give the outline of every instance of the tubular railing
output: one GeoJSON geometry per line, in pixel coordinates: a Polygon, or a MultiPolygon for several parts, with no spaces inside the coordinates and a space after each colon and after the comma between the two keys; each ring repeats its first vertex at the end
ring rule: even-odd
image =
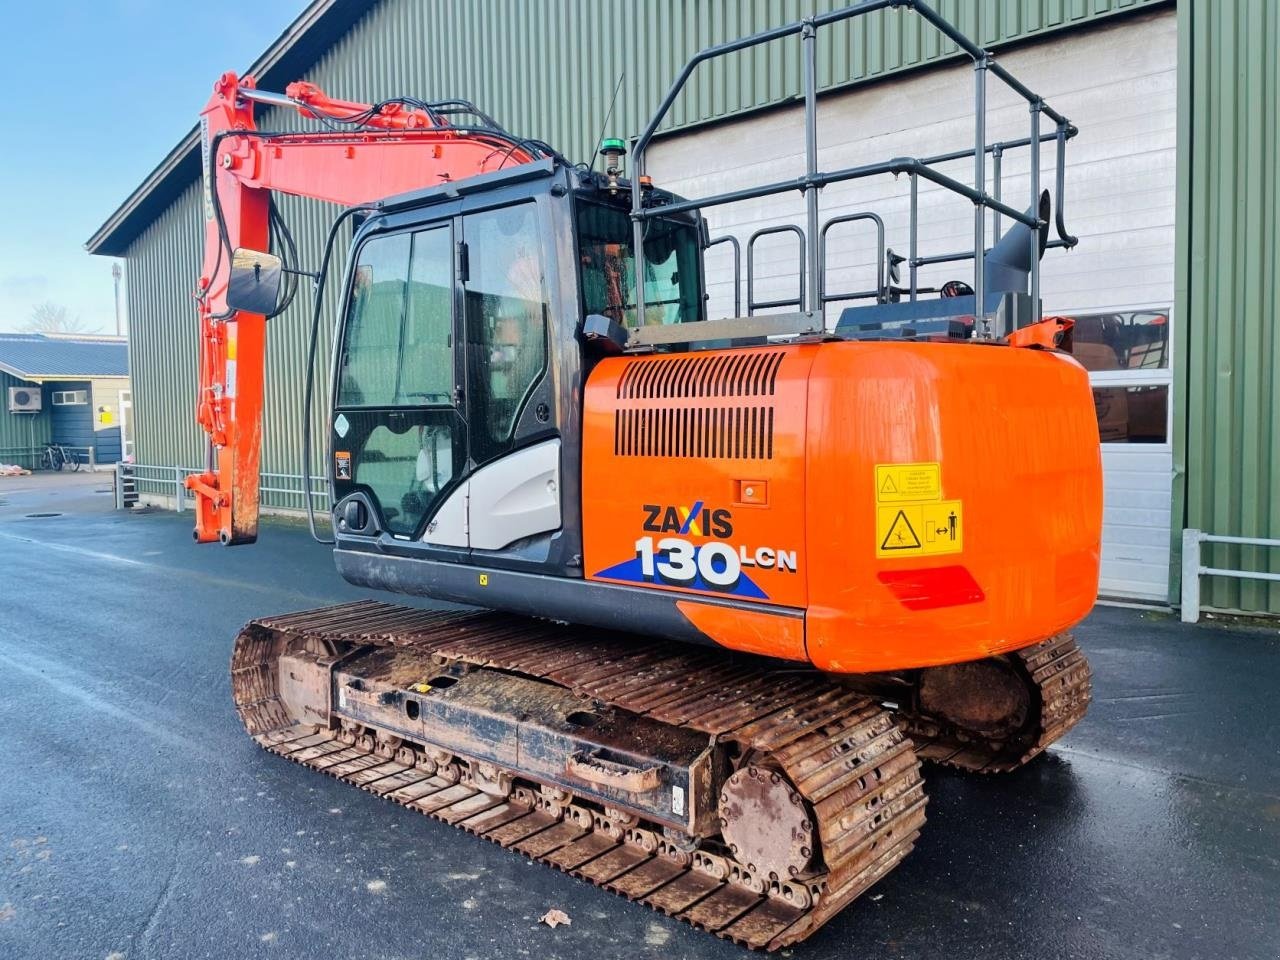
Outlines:
{"type": "Polygon", "coordinates": [[[81,466],[87,467],[91,470],[96,469],[96,451],[94,447],[90,446],[74,446],[63,444],[62,448],[74,457],[76,462],[81,466]]]}
{"type": "Polygon", "coordinates": [[[731,234],[727,234],[706,243],[706,249],[725,243],[730,244],[733,252],[734,262],[733,295],[734,303],[734,316],[741,316],[741,247],[737,237],[731,234]]]}
{"type": "Polygon", "coordinates": [[[811,315],[822,310],[822,246],[819,228],[818,191],[828,184],[890,174],[910,176],[912,289],[916,290],[917,246],[917,203],[919,179],[926,180],[974,202],[974,250],[965,254],[946,257],[974,260],[974,293],[978,314],[984,306],[985,219],[987,209],[1031,228],[1030,287],[1033,309],[1039,310],[1038,232],[1044,224],[1038,219],[1040,143],[1052,139],[1057,141],[1057,246],[1073,246],[1076,240],[1066,232],[1062,201],[1065,178],[1065,143],[1077,131],[1068,120],[996,62],[990,53],[973,42],[922,0],[863,0],[859,3],[703,49],[686,63],[633,148],[631,189],[637,316],[645,316],[643,231],[648,220],[682,211],[694,210],[798,190],[805,196],[805,264],[801,274],[801,310],[811,315]],[[974,144],[971,149],[924,159],[904,157],[826,172],[818,170],[816,112],[817,84],[816,37],[822,27],[893,7],[915,12],[968,55],[974,63],[974,144]],[[645,155],[653,137],[696,68],[704,62],[792,36],[799,36],[802,49],[806,171],[802,176],[648,208],[644,204],[643,176],[645,155]],[[1029,135],[1024,140],[988,144],[986,137],[986,83],[991,73],[1029,105],[1029,135]],[[1029,214],[986,192],[986,158],[990,152],[997,170],[1004,150],[1026,145],[1031,151],[1029,214]],[[973,187],[935,170],[934,163],[973,157],[973,187]],[[1055,124],[1055,133],[1044,135],[1039,131],[1042,114],[1055,124]]]}
{"type": "MultiPolygon", "coordinates": [[[[0,448],[0,463],[13,463],[24,468],[34,470],[40,468],[46,446],[42,444],[38,446],[0,448]]],[[[96,451],[93,446],[77,446],[60,444],[63,450],[74,457],[76,462],[91,469],[97,468],[96,451]]]]}
{"type": "MultiPolygon", "coordinates": [[[[126,478],[131,478],[138,493],[148,492],[174,497],[176,512],[186,511],[188,495],[185,486],[186,476],[202,473],[202,469],[178,466],[120,463],[116,467],[118,489],[122,489],[126,478]]],[[[292,509],[304,510],[302,475],[263,471],[260,475],[260,493],[296,499],[298,505],[292,509]]],[[[313,502],[318,499],[320,507],[327,507],[329,495],[326,478],[313,476],[311,494],[313,502]]],[[[286,509],[292,508],[289,504],[268,504],[286,509]]]]}
{"type": "Polygon", "coordinates": [[[818,306],[820,310],[829,303],[874,297],[878,300],[883,299],[888,288],[885,281],[886,237],[884,219],[872,212],[859,212],[830,218],[822,227],[819,236],[820,253],[819,258],[821,268],[818,306]],[[854,291],[830,293],[826,290],[827,272],[827,235],[831,228],[838,225],[870,220],[875,226],[877,239],[876,278],[876,288],[870,291],[854,291]]]}
{"type": "Polygon", "coordinates": [[[1198,622],[1201,610],[1200,597],[1200,577],[1207,576],[1267,581],[1280,583],[1280,573],[1226,569],[1206,566],[1201,561],[1201,545],[1205,543],[1216,543],[1275,548],[1280,548],[1280,540],[1231,536],[1211,535],[1197,529],[1184,529],[1182,543],[1182,582],[1181,621],[1191,623],[1198,622]]]}
{"type": "Polygon", "coordinates": [[[0,463],[16,465],[25,469],[32,470],[38,467],[44,446],[34,447],[21,446],[0,448],[0,463]]]}
{"type": "Polygon", "coordinates": [[[780,225],[760,229],[750,236],[747,246],[747,316],[754,316],[756,309],[768,309],[793,306],[798,310],[803,310],[805,301],[805,280],[803,270],[798,275],[798,292],[796,298],[756,301],[754,296],[755,284],[755,247],[758,240],[766,236],[794,233],[798,237],[800,260],[805,260],[806,238],[803,229],[794,225],[780,225]]]}

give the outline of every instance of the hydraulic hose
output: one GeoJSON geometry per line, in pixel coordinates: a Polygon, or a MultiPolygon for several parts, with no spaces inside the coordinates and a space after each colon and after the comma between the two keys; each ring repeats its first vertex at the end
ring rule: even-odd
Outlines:
{"type": "Polygon", "coordinates": [[[324,289],[338,228],[347,218],[356,214],[369,212],[377,208],[365,205],[348,208],[334,219],[327,236],[318,278],[316,284],[311,326],[309,336],[301,424],[303,493],[310,532],[317,542],[330,545],[335,543],[335,539],[322,537],[317,531],[311,488],[311,413],[314,388],[314,366],[319,328],[322,314],[324,289]]]}

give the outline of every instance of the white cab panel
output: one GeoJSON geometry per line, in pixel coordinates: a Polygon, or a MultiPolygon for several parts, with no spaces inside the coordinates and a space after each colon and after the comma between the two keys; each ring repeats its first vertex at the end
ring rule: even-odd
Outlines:
{"type": "Polygon", "coordinates": [[[469,481],[464,481],[446,500],[435,515],[428,523],[421,542],[439,546],[468,547],[467,525],[469,481]]]}
{"type": "Polygon", "coordinates": [[[561,522],[560,499],[560,439],[553,439],[508,455],[476,472],[470,479],[470,546],[474,549],[491,550],[500,549],[519,539],[559,529],[561,522]]]}

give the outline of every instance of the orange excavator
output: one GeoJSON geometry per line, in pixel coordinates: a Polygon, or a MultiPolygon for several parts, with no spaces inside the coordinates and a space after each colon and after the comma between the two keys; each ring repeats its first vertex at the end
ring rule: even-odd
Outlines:
{"type": "MultiPolygon", "coordinates": [[[[245,545],[257,537],[267,327],[308,277],[315,285],[310,371],[333,249],[355,224],[335,326],[324,454],[336,567],[353,584],[470,605],[444,611],[366,601],[254,620],[237,637],[232,660],[234,703],[251,737],[268,749],[751,947],[773,949],[805,939],[907,855],[925,819],[921,760],[992,773],[1022,766],[1081,719],[1090,698],[1090,669],[1067,631],[1096,600],[1101,514],[1099,435],[1086,372],[1066,353],[1071,322],[1039,315],[1039,260],[1048,246],[1070,247],[1062,216],[1064,151],[1076,128],[922,2],[871,0],[703,51],[687,65],[624,164],[626,143],[604,140],[602,172],[507,131],[468,102],[395,98],[370,105],[333,99],[306,82],[266,94],[249,78],[223,74],[201,118],[207,246],[197,293],[201,334],[199,422],[209,436],[208,469],[187,481],[197,501],[195,539],[245,545]],[[976,143],[971,151],[822,172],[817,166],[815,36],[827,25],[891,5],[920,14],[975,60],[976,143]],[[806,173],[693,201],[663,190],[643,174],[644,150],[698,63],[788,37],[800,39],[805,67],[806,173]],[[712,243],[703,208],[794,190],[805,198],[800,294],[790,302],[754,300],[749,257],[747,315],[708,320],[705,252],[712,243]],[[883,250],[884,221],[870,212],[819,222],[818,192],[828,183],[892,174],[911,180],[910,257],[883,250]],[[921,180],[974,202],[975,249],[956,255],[918,254],[915,194],[921,180]],[[881,253],[873,292],[829,293],[824,273],[828,228],[858,218],[877,225],[881,253]],[[305,272],[273,191],[339,203],[319,273],[305,272]],[[1002,80],[1030,104],[1030,135],[998,145],[985,140],[986,78],[1002,80]],[[1031,208],[1019,210],[987,192],[986,161],[1016,147],[1031,152],[1031,208]],[[1048,241],[1051,201],[1039,188],[1041,142],[1057,144],[1057,240],[1048,241]],[[918,267],[972,259],[973,282],[921,289],[918,267]],[[254,105],[296,109],[315,129],[275,133],[256,128],[254,105]],[[975,163],[973,185],[937,171],[957,157],[975,163]],[[1013,225],[990,250],[985,231],[1003,218],[1013,225]],[[828,303],[873,300],[844,309],[829,330],[828,303]]],[[[303,433],[312,432],[309,372],[303,433]]]]}

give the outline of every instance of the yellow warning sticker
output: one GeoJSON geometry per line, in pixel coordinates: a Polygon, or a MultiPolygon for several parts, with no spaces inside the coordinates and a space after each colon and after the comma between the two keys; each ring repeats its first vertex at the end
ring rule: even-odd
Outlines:
{"type": "Polygon", "coordinates": [[[961,552],[963,548],[963,501],[951,500],[931,503],[902,504],[877,507],[876,542],[876,555],[881,558],[896,557],[926,556],[961,552]]]}
{"type": "Polygon", "coordinates": [[[880,464],[875,466],[877,498],[878,503],[905,503],[942,499],[940,463],[932,463],[880,464]]]}

